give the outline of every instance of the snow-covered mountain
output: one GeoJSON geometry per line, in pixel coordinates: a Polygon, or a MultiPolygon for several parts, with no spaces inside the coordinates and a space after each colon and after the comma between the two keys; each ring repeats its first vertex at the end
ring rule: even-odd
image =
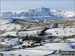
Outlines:
{"type": "Polygon", "coordinates": [[[13,17],[13,13],[11,12],[2,12],[1,15],[2,18],[9,18],[13,17]]]}
{"type": "Polygon", "coordinates": [[[49,8],[34,8],[36,9],[32,9],[24,12],[19,12],[21,13],[16,12],[14,16],[20,16],[18,17],[23,16],[27,16],[25,17],[34,16],[51,16],[51,13],[49,8]]]}
{"type": "Polygon", "coordinates": [[[13,12],[15,13],[11,12],[4,12],[0,15],[3,15],[0,17],[5,18],[12,19],[14,21],[20,20],[21,21],[34,22],[43,22],[47,21],[60,20],[65,18],[63,17],[69,17],[67,18],[74,17],[75,17],[75,12],[71,12],[67,11],[68,12],[64,11],[58,11],[53,9],[45,8],[41,7],[43,8],[38,8],[22,11],[24,12],[13,12]]]}
{"type": "Polygon", "coordinates": [[[58,17],[75,17],[75,12],[71,11],[59,11],[54,9],[52,10],[51,11],[52,14],[57,16],[58,17]]]}

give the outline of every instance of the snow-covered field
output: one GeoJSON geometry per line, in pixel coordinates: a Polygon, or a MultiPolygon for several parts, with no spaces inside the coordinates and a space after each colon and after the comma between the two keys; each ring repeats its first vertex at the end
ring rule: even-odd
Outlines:
{"type": "MultiPolygon", "coordinates": [[[[63,28],[65,29],[61,28],[52,28],[54,29],[49,29],[45,31],[45,35],[56,36],[70,36],[75,35],[75,28],[63,28]]],[[[19,35],[20,36],[33,35],[35,36],[39,34],[38,33],[42,30],[36,30],[32,31],[19,31],[17,35],[17,31],[11,31],[5,32],[5,33],[0,35],[1,36],[9,36],[7,35],[15,36],[19,35]]],[[[12,25],[11,28],[6,28],[4,28],[9,30],[10,29],[10,30],[14,29],[12,25]]]]}
{"type": "MultiPolygon", "coordinates": [[[[56,36],[70,36],[75,35],[75,28],[63,28],[65,29],[61,28],[55,28],[53,29],[49,29],[45,31],[45,35],[56,36]]],[[[33,35],[35,36],[39,34],[38,33],[42,30],[36,30],[32,31],[19,31],[17,35],[17,31],[11,31],[5,32],[5,33],[0,35],[1,36],[6,36],[10,35],[11,36],[15,36],[19,35],[20,36],[33,35]]],[[[9,30],[10,29],[11,30],[15,28],[12,26],[10,27],[12,28],[4,28],[9,30]]]]}
{"type": "Polygon", "coordinates": [[[5,24],[9,23],[9,20],[6,20],[0,19],[0,26],[1,24],[5,24]]]}
{"type": "Polygon", "coordinates": [[[9,35],[10,36],[17,36],[16,32],[17,33],[16,31],[10,31],[3,34],[0,34],[0,36],[4,36],[4,37],[9,35]]]}
{"type": "Polygon", "coordinates": [[[48,35],[55,36],[68,36],[75,35],[75,28],[53,28],[55,29],[50,29],[44,32],[48,35]]]}
{"type": "Polygon", "coordinates": [[[22,28],[21,27],[19,24],[10,23],[5,21],[5,23],[2,21],[1,23],[3,22],[3,24],[1,24],[0,25],[0,30],[2,30],[9,31],[14,29],[18,30],[22,28]]]}
{"type": "Polygon", "coordinates": [[[54,55],[54,54],[59,52],[59,50],[62,50],[67,51],[65,50],[70,51],[74,51],[75,49],[72,49],[68,43],[48,43],[43,46],[40,46],[32,48],[29,48],[17,50],[10,51],[0,52],[4,54],[4,56],[10,56],[10,54],[15,54],[13,55],[18,56],[20,54],[23,56],[28,56],[26,55],[31,56],[41,56],[48,55],[46,54],[54,55]],[[58,50],[53,54],[52,53],[56,50],[58,50]]]}
{"type": "Polygon", "coordinates": [[[24,49],[26,50],[22,49],[20,50],[11,51],[5,52],[1,52],[5,55],[3,56],[10,56],[10,54],[15,54],[15,56],[18,56],[20,54],[23,56],[28,56],[26,55],[31,56],[44,56],[44,55],[54,52],[52,50],[50,51],[38,50],[32,50],[24,49]],[[43,51],[44,51],[44,52],[43,53],[43,51]]]}

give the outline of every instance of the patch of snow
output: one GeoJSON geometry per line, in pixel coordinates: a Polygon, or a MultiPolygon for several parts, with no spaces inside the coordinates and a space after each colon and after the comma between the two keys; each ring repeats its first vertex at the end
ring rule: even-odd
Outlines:
{"type": "Polygon", "coordinates": [[[52,28],[54,29],[49,29],[44,32],[48,35],[55,36],[66,36],[75,35],[75,28],[63,28],[65,29],[61,28],[52,28]]]}
{"type": "Polygon", "coordinates": [[[26,35],[30,36],[33,35],[31,36],[36,36],[37,34],[38,33],[42,30],[34,30],[32,31],[22,31],[18,32],[18,35],[21,36],[28,36],[26,35]]]}
{"type": "Polygon", "coordinates": [[[0,31],[1,30],[9,31],[14,29],[18,30],[21,29],[21,26],[17,24],[16,24],[8,23],[10,24],[5,24],[1,25],[0,31]]]}
{"type": "Polygon", "coordinates": [[[0,19],[0,25],[3,24],[11,23],[9,21],[9,20],[0,19]]]}
{"type": "Polygon", "coordinates": [[[8,32],[7,32],[3,34],[0,35],[1,36],[9,36],[7,35],[12,36],[17,36],[16,32],[17,33],[16,31],[10,31],[8,32]]]}

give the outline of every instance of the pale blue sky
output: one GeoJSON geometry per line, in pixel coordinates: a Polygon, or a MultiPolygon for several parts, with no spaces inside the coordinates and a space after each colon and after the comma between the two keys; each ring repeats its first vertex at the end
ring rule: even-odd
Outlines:
{"type": "Polygon", "coordinates": [[[23,11],[29,9],[40,7],[45,7],[59,10],[63,10],[70,11],[74,11],[74,1],[72,1],[74,0],[70,1],[65,0],[67,1],[61,1],[57,0],[59,1],[1,1],[1,11],[23,11]]]}

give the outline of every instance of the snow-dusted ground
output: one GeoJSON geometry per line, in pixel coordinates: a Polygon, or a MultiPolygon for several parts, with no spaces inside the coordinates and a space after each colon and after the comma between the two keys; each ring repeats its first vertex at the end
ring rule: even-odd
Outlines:
{"type": "Polygon", "coordinates": [[[24,36],[29,35],[32,36],[30,35],[34,36],[38,36],[36,35],[42,30],[34,30],[32,31],[22,31],[18,32],[19,37],[20,36],[24,36]]]}
{"type": "Polygon", "coordinates": [[[62,49],[60,50],[71,51],[73,50],[73,51],[75,50],[71,48],[69,44],[70,43],[49,43],[44,45],[47,46],[45,47],[50,46],[50,49],[58,50],[62,49]]]}
{"type": "Polygon", "coordinates": [[[32,48],[21,49],[19,50],[10,51],[0,52],[4,54],[4,56],[9,56],[11,54],[15,54],[15,56],[18,56],[20,54],[23,56],[27,56],[25,55],[32,56],[43,56],[48,54],[52,54],[55,50],[58,50],[56,53],[58,53],[59,49],[60,50],[69,51],[73,51],[75,50],[71,48],[69,44],[70,43],[48,43],[43,46],[40,46],[32,48]]]}
{"type": "MultiPolygon", "coordinates": [[[[0,25],[0,30],[4,31],[6,33],[1,34],[0,36],[4,36],[9,35],[16,36],[17,30],[19,30],[23,27],[21,25],[17,24],[11,23],[7,20],[1,20],[0,25]],[[14,31],[13,32],[13,30],[14,30],[14,31]]],[[[67,28],[55,28],[49,29],[45,31],[45,34],[55,36],[64,36],[75,35],[75,28],[71,28],[65,27],[67,28]]],[[[31,30],[33,31],[21,31],[17,33],[20,35],[28,35],[26,34],[31,35],[38,35],[36,34],[42,30],[33,30],[35,31],[31,30]]],[[[34,26],[32,29],[35,28],[34,26]]],[[[38,28],[38,27],[37,26],[37,28],[38,28]]]]}
{"type": "MultiPolygon", "coordinates": [[[[49,29],[45,31],[45,35],[56,36],[68,36],[75,35],[75,28],[52,28],[54,29],[49,29]]],[[[16,35],[21,36],[31,35],[35,36],[42,30],[33,30],[31,31],[19,31],[17,34],[17,31],[11,31],[5,32],[5,33],[0,35],[1,36],[7,36],[9,35],[14,36],[18,36],[16,35]]],[[[12,26],[9,27],[11,28],[4,28],[8,30],[10,29],[11,30],[15,28],[12,26]]]]}
{"type": "Polygon", "coordinates": [[[21,26],[17,24],[9,23],[11,24],[1,24],[0,26],[1,26],[0,30],[2,30],[9,31],[14,29],[18,30],[21,29],[21,26]]]}
{"type": "Polygon", "coordinates": [[[70,38],[66,39],[66,41],[71,42],[75,42],[75,38],[70,38]]]}
{"type": "Polygon", "coordinates": [[[9,20],[6,20],[0,19],[0,26],[1,24],[5,24],[9,23],[9,20]]]}
{"type": "Polygon", "coordinates": [[[20,39],[16,38],[9,38],[1,39],[0,37],[0,44],[7,45],[15,45],[15,43],[20,39]],[[2,39],[3,41],[4,42],[1,41],[2,39]]]}
{"type": "Polygon", "coordinates": [[[5,55],[3,56],[10,56],[10,54],[15,54],[15,56],[18,56],[20,54],[23,56],[44,56],[44,55],[54,52],[52,50],[48,51],[40,50],[32,50],[24,49],[26,50],[22,49],[20,50],[11,51],[5,52],[1,52],[5,55]]]}
{"type": "Polygon", "coordinates": [[[9,35],[10,36],[17,36],[16,32],[17,34],[17,31],[10,31],[3,34],[0,34],[0,36],[4,36],[4,37],[9,35]]]}
{"type": "Polygon", "coordinates": [[[47,30],[44,32],[48,35],[55,36],[68,36],[75,35],[75,28],[55,28],[47,30]]]}

